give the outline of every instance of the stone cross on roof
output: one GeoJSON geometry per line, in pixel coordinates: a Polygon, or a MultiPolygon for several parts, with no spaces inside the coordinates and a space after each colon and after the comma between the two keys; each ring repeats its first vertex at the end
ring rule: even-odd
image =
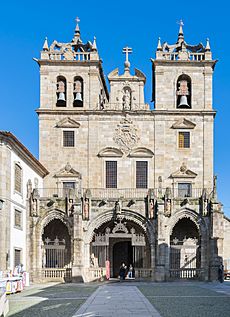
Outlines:
{"type": "Polygon", "coordinates": [[[78,40],[79,38],[80,40],[80,29],[78,24],[80,21],[79,17],[76,17],[75,21],[76,21],[75,33],[74,34],[73,42],[78,40]]]}
{"type": "Polygon", "coordinates": [[[179,31],[178,38],[179,39],[183,39],[184,38],[183,29],[184,24],[182,19],[178,22],[176,23],[180,25],[179,31]]]}
{"type": "Polygon", "coordinates": [[[130,48],[127,46],[125,47],[124,47],[122,52],[125,54],[126,54],[126,59],[124,64],[125,68],[125,71],[129,71],[130,65],[130,63],[128,57],[130,55],[127,55],[132,53],[132,48],[130,48]]]}

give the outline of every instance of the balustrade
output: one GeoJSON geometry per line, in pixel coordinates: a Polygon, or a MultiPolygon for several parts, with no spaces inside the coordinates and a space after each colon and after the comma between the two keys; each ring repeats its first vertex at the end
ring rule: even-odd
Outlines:
{"type": "MultiPolygon", "coordinates": [[[[117,188],[90,188],[91,195],[92,199],[96,200],[105,199],[120,199],[118,198],[127,199],[138,199],[142,200],[148,196],[149,191],[151,191],[151,196],[154,196],[156,198],[162,198],[165,194],[166,188],[146,188],[142,189],[134,188],[123,188],[125,189],[117,188]]],[[[45,198],[54,198],[58,199],[58,198],[62,199],[66,197],[71,198],[79,198],[83,196],[87,189],[79,189],[65,188],[67,189],[59,188],[40,188],[42,189],[37,189],[39,196],[45,198]]],[[[197,199],[202,196],[203,188],[192,188],[188,193],[184,191],[177,188],[171,188],[171,198],[175,199],[179,199],[181,200],[187,198],[197,199]]],[[[205,189],[208,196],[212,195],[212,189],[205,189]]]]}
{"type": "Polygon", "coordinates": [[[201,269],[193,268],[183,268],[181,269],[171,269],[169,270],[170,274],[170,278],[175,279],[199,279],[201,276],[202,271],[201,269]]]}

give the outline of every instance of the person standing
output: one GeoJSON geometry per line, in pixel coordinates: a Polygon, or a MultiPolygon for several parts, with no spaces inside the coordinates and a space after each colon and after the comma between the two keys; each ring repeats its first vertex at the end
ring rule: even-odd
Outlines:
{"type": "Polygon", "coordinates": [[[127,267],[126,267],[125,263],[122,263],[121,268],[120,266],[119,273],[120,281],[125,280],[126,271],[127,267]]]}

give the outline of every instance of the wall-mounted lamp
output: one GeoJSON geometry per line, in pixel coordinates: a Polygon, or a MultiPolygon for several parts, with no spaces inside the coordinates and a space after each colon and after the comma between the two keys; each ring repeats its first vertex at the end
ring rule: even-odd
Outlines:
{"type": "Polygon", "coordinates": [[[4,200],[0,199],[0,210],[4,209],[3,208],[4,200]]]}
{"type": "Polygon", "coordinates": [[[49,207],[53,206],[54,202],[53,200],[49,200],[47,204],[47,207],[49,207]]]}
{"type": "Polygon", "coordinates": [[[135,204],[135,200],[132,199],[128,202],[127,207],[130,207],[135,204]]]}
{"type": "Polygon", "coordinates": [[[99,204],[99,207],[101,207],[107,204],[107,201],[103,199],[99,204]]]}

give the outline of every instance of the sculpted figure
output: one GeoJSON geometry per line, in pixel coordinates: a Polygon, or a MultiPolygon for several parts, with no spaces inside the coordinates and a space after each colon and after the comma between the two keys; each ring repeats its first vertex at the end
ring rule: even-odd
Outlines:
{"type": "Polygon", "coordinates": [[[125,93],[123,97],[123,109],[126,110],[130,110],[131,108],[131,95],[129,90],[127,89],[126,88],[125,93]]]}

